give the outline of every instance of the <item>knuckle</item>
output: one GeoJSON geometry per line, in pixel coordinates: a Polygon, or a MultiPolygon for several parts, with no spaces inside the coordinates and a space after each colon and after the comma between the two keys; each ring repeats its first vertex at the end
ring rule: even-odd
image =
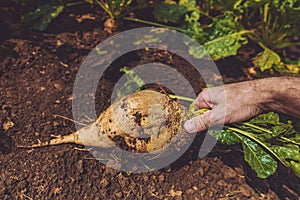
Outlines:
{"type": "Polygon", "coordinates": [[[207,129],[207,124],[203,118],[202,117],[198,117],[197,122],[196,120],[196,125],[198,128],[198,130],[203,130],[207,129]]]}

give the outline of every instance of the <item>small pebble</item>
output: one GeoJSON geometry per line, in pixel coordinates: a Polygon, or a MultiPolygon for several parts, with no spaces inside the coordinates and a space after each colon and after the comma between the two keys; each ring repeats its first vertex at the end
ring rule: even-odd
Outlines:
{"type": "Polygon", "coordinates": [[[202,196],[202,197],[206,195],[206,190],[204,189],[203,188],[200,192],[200,196],[202,196]]]}
{"type": "Polygon", "coordinates": [[[9,120],[4,123],[3,124],[3,130],[6,131],[13,127],[14,127],[14,123],[10,120],[9,120]]]}
{"type": "Polygon", "coordinates": [[[195,192],[194,191],[193,189],[189,189],[185,192],[189,195],[191,195],[195,192]]]}
{"type": "Polygon", "coordinates": [[[107,179],[103,178],[100,182],[100,185],[105,188],[109,183],[107,179]]]}
{"type": "Polygon", "coordinates": [[[115,193],[115,197],[119,198],[118,199],[122,198],[123,195],[121,191],[115,193]]]}
{"type": "Polygon", "coordinates": [[[235,178],[237,175],[236,171],[232,168],[228,167],[226,167],[226,169],[224,173],[224,178],[225,180],[233,178],[235,178]]]}
{"type": "Polygon", "coordinates": [[[251,194],[249,190],[243,187],[240,187],[239,190],[243,195],[248,197],[252,195],[251,194]]]}
{"type": "Polygon", "coordinates": [[[159,175],[158,178],[159,181],[162,182],[163,182],[165,178],[164,179],[164,175],[159,175]]]}
{"type": "Polygon", "coordinates": [[[149,179],[148,176],[144,175],[146,176],[143,176],[144,183],[145,181],[146,183],[149,179]]]}
{"type": "Polygon", "coordinates": [[[60,84],[56,83],[53,84],[56,89],[60,91],[62,90],[62,88],[60,84]]]}

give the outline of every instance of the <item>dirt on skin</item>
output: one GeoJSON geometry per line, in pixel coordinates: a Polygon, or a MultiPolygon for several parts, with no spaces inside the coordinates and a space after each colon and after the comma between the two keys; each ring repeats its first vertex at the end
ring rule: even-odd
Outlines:
{"type": "MultiPolygon", "coordinates": [[[[74,131],[75,127],[73,122],[54,116],[61,115],[72,119],[72,91],[76,74],[82,62],[88,54],[96,45],[116,32],[108,33],[104,31],[105,15],[97,8],[76,7],[61,16],[52,23],[44,33],[34,32],[30,33],[22,32],[21,25],[17,23],[19,18],[11,14],[16,12],[20,9],[9,4],[1,5],[0,20],[8,34],[1,35],[0,59],[0,126],[0,199],[299,199],[300,191],[300,179],[286,168],[280,165],[276,173],[269,178],[264,180],[258,178],[245,162],[238,146],[230,148],[218,144],[206,158],[198,159],[198,152],[205,133],[199,134],[188,151],[170,166],[151,172],[139,174],[131,174],[118,171],[108,167],[93,158],[87,150],[77,150],[83,146],[69,144],[37,149],[19,149],[15,145],[28,145],[36,143],[38,139],[43,141],[51,139],[51,135],[67,134],[74,131]],[[91,17],[82,21],[77,20],[87,15],[91,17]],[[9,20],[5,16],[12,16],[16,17],[9,20]]],[[[188,78],[198,93],[205,83],[191,71],[185,70],[190,66],[187,62],[175,55],[160,50],[150,51],[145,50],[133,53],[119,59],[113,63],[105,78],[100,81],[96,101],[96,108],[99,113],[108,106],[112,88],[120,74],[117,70],[125,65],[132,67],[145,63],[160,62],[176,68],[188,78]]],[[[236,82],[251,79],[250,75],[245,73],[250,66],[252,52],[258,50],[250,44],[241,50],[239,56],[222,60],[217,63],[226,83],[236,82]]],[[[121,24],[122,30],[129,29],[138,25],[129,22],[121,24]]]]}

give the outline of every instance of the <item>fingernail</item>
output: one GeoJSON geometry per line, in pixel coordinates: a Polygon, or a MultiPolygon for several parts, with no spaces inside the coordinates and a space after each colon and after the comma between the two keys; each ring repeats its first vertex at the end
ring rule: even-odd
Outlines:
{"type": "Polygon", "coordinates": [[[196,127],[193,121],[191,120],[189,120],[185,122],[184,127],[185,130],[190,133],[194,133],[197,132],[196,127]]]}

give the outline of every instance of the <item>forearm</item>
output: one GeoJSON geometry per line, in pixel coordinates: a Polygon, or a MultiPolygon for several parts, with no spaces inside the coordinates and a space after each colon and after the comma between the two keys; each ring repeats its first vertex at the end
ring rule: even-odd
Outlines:
{"type": "Polygon", "coordinates": [[[260,87],[263,92],[257,95],[264,95],[265,102],[260,103],[265,111],[271,111],[280,112],[284,114],[294,116],[300,118],[300,77],[272,77],[274,78],[259,79],[256,86],[260,87]]]}

